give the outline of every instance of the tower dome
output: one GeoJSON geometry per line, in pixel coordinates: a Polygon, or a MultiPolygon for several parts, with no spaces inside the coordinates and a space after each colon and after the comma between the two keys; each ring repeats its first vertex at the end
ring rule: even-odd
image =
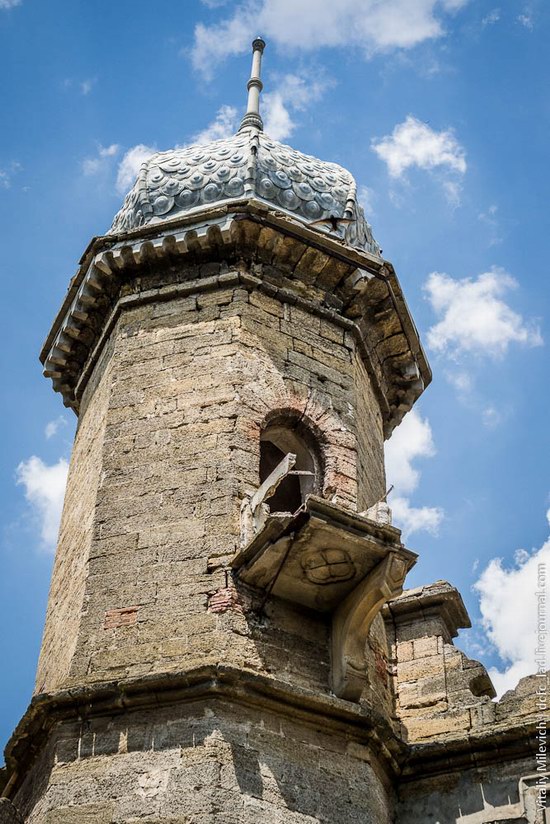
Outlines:
{"type": "Polygon", "coordinates": [[[248,109],[238,132],[232,137],[201,145],[188,146],[154,154],[142,165],[136,181],[115,218],[109,234],[120,234],[151,224],[158,224],[218,203],[222,204],[253,198],[318,229],[336,234],[348,245],[379,255],[380,251],[357,198],[357,186],[352,174],[337,164],[320,160],[270,138],[264,131],[259,111],[259,91],[262,86],[259,74],[264,42],[258,37],[254,42],[252,76],[248,82],[249,94],[248,109]]]}

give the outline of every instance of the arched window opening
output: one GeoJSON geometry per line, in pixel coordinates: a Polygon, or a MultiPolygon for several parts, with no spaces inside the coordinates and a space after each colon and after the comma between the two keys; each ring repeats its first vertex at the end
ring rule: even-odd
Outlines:
{"type": "Polygon", "coordinates": [[[281,480],[272,496],[265,500],[271,512],[295,513],[304,502],[308,495],[320,491],[320,463],[310,437],[306,440],[291,427],[284,425],[269,425],[262,434],[260,448],[260,483],[264,482],[289,452],[296,456],[296,461],[291,471],[281,480]]]}

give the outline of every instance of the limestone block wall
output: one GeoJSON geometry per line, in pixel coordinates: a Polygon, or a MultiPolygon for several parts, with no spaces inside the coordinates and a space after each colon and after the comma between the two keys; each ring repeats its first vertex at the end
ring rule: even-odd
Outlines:
{"type": "Polygon", "coordinates": [[[539,745],[535,726],[546,715],[539,702],[540,691],[546,694],[548,688],[547,675],[525,677],[515,689],[506,693],[499,702],[492,702],[483,708],[476,721],[467,732],[457,732],[440,737],[442,747],[425,743],[426,754],[423,762],[423,745],[415,747],[416,766],[400,785],[398,824],[414,821],[424,824],[436,820],[443,824],[493,824],[496,820],[515,824],[546,824],[548,811],[544,789],[550,779],[550,773],[544,769],[544,756],[538,761],[539,745]]]}
{"type": "MultiPolygon", "coordinates": [[[[237,608],[219,612],[208,608],[212,598],[228,585],[225,568],[240,542],[240,501],[259,484],[259,447],[262,427],[273,411],[292,411],[318,436],[324,464],[323,495],[350,509],[367,507],[384,493],[382,420],[371,384],[350,332],[289,303],[234,285],[235,277],[227,272],[214,290],[181,297],[161,295],[153,302],[139,302],[139,281],[127,289],[126,302],[110,335],[108,368],[98,362],[86,391],[67,494],[66,516],[52,589],[68,592],[65,609],[59,610],[54,596],[49,612],[37,686],[39,690],[192,667],[196,664],[224,661],[326,691],[328,687],[328,624],[322,616],[273,602],[260,617],[251,608],[247,593],[241,591],[237,608]],[[93,454],[93,470],[80,456],[93,454]]],[[[373,670],[381,673],[384,643],[383,630],[377,627],[378,651],[372,653],[373,670]]]]}
{"type": "Polygon", "coordinates": [[[54,568],[50,588],[46,621],[36,679],[35,691],[54,690],[67,680],[73,657],[84,604],[90,554],[94,538],[95,510],[98,490],[101,480],[103,449],[112,378],[111,371],[112,346],[107,346],[95,370],[94,376],[88,387],[72,453],[54,568]]]}
{"type": "Polygon", "coordinates": [[[407,824],[412,821],[422,824],[430,824],[436,820],[440,824],[493,824],[500,821],[509,824],[546,824],[543,810],[537,809],[536,794],[536,775],[533,771],[533,758],[523,758],[507,762],[503,760],[481,768],[456,770],[452,774],[419,781],[402,789],[397,820],[398,824],[407,824]]]}
{"type": "Polygon", "coordinates": [[[492,824],[497,821],[521,824],[546,824],[543,811],[537,803],[537,781],[545,769],[536,758],[539,744],[535,725],[545,716],[538,696],[542,693],[544,707],[548,688],[547,675],[529,676],[496,702],[491,682],[483,665],[470,659],[452,644],[458,628],[469,626],[469,619],[458,591],[446,582],[440,581],[434,584],[405,592],[384,608],[384,617],[390,642],[397,713],[403,739],[409,743],[410,749],[399,786],[398,824],[438,822],[442,824],[492,824]]]}
{"type": "Polygon", "coordinates": [[[282,824],[351,824],[391,824],[395,797],[383,769],[369,749],[348,736],[304,724],[297,718],[282,717],[265,709],[240,707],[214,700],[207,703],[198,701],[145,712],[134,712],[77,723],[70,722],[59,724],[31,778],[30,774],[15,799],[28,824],[170,824],[223,824],[255,824],[265,821],[282,824]]]}
{"type": "Polygon", "coordinates": [[[458,628],[471,625],[462,601],[456,589],[445,582],[437,582],[433,585],[403,592],[402,596],[389,604],[385,610],[386,626],[391,640],[391,653],[393,664],[393,682],[396,699],[396,711],[402,726],[404,739],[410,742],[424,741],[450,734],[465,734],[487,723],[492,716],[494,690],[483,664],[469,658],[452,643],[458,628]]]}

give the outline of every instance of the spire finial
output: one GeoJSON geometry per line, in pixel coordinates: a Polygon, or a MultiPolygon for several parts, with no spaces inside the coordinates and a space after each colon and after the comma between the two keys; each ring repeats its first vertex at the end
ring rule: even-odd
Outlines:
{"type": "Polygon", "coordinates": [[[261,79],[261,64],[262,56],[266,43],[259,35],[252,43],[253,53],[251,75],[247,84],[248,96],[247,110],[245,115],[241,122],[240,130],[251,126],[263,131],[263,122],[259,112],[260,93],[263,87],[261,79]]]}

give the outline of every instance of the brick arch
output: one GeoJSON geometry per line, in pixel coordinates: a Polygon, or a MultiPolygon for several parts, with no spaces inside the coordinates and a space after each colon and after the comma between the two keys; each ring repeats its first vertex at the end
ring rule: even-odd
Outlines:
{"type": "Polygon", "coordinates": [[[357,509],[357,481],[355,467],[356,435],[333,407],[330,398],[310,390],[307,395],[299,396],[291,392],[281,393],[271,399],[272,405],[257,426],[257,437],[259,442],[263,430],[275,422],[281,423],[294,421],[299,427],[299,433],[318,454],[321,481],[317,494],[351,509],[357,509]]]}

